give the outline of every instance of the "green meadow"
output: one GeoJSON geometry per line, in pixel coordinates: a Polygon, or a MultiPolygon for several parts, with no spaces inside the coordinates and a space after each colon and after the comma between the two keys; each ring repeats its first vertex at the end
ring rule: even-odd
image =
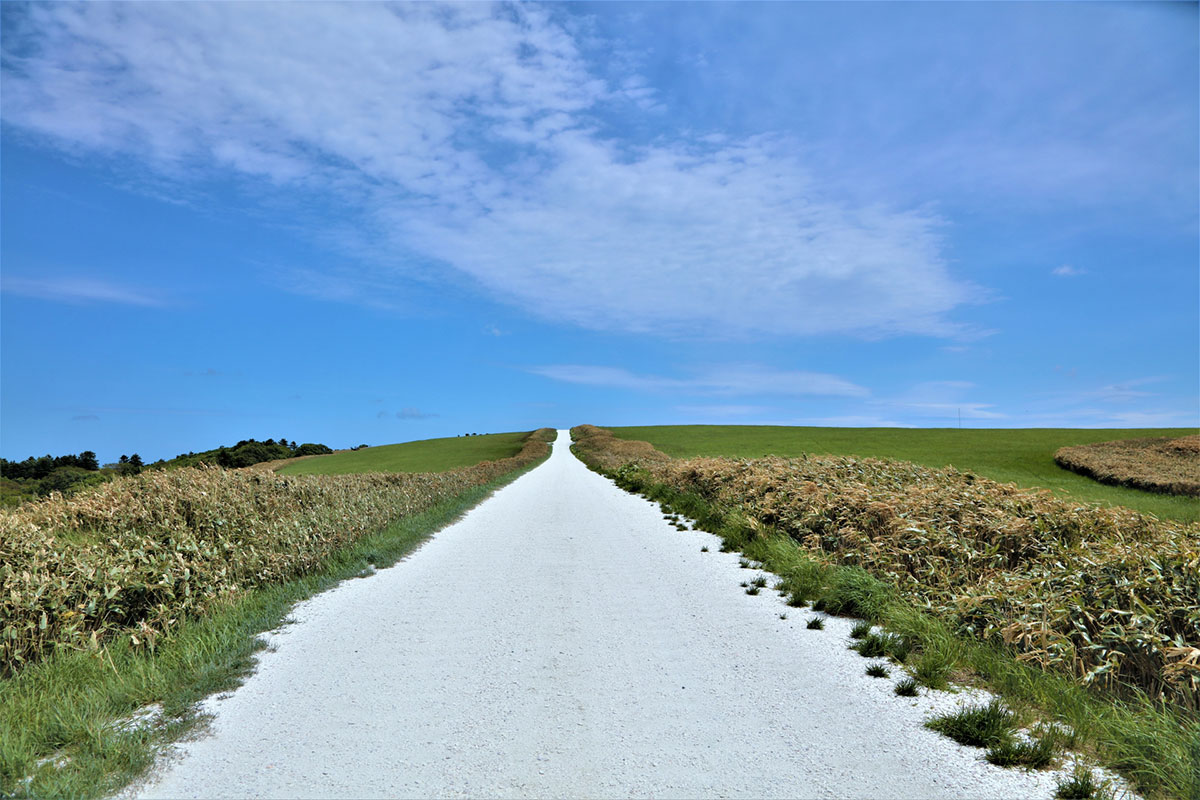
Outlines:
{"type": "Polygon", "coordinates": [[[933,467],[950,466],[996,480],[1030,488],[1043,488],[1087,502],[1120,505],[1165,518],[1187,521],[1200,521],[1200,499],[1156,494],[1139,490],[1108,486],[1058,467],[1053,457],[1059,447],[1128,438],[1175,437],[1196,434],[1196,429],[931,429],[689,425],[625,427],[610,428],[617,438],[647,441],[671,457],[720,456],[751,458],[774,455],[791,457],[828,454],[905,460],[933,467]]]}
{"type": "Polygon", "coordinates": [[[473,465],[488,460],[496,460],[516,456],[530,432],[526,431],[433,439],[373,447],[355,451],[343,451],[328,455],[310,457],[287,464],[277,471],[284,475],[317,474],[325,475],[373,472],[439,472],[473,465]]]}

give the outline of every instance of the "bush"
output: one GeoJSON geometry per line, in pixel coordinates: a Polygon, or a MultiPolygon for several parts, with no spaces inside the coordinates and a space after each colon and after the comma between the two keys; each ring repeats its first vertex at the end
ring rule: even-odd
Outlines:
{"type": "MultiPolygon", "coordinates": [[[[296,456],[325,455],[335,452],[330,448],[323,444],[305,443],[298,446],[293,454],[296,456]]],[[[288,456],[281,456],[280,457],[285,458],[288,456]]]]}

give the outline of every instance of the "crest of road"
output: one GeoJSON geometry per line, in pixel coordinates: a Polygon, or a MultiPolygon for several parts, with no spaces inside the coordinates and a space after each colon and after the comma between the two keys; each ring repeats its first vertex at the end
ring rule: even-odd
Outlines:
{"type": "Polygon", "coordinates": [[[865,676],[866,661],[846,648],[849,621],[830,618],[823,631],[805,628],[812,611],[787,608],[773,591],[750,597],[738,584],[755,577],[710,534],[671,527],[656,505],[621,490],[573,457],[567,432],[561,430],[550,458],[441,531],[405,560],[366,579],[350,580],[299,605],[241,689],[204,705],[215,716],[203,734],[176,747],[132,794],[143,797],[668,797],[1004,798],[1053,796],[1053,776],[992,767],[981,755],[922,727],[931,713],[954,708],[965,695],[936,693],[915,698],[896,697],[890,680],[865,676]]]}

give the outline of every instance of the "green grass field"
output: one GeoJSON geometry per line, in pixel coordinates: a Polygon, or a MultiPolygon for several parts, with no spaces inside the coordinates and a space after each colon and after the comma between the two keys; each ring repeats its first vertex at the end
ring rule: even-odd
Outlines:
{"type": "Polygon", "coordinates": [[[1178,437],[1197,433],[1195,429],[964,429],[834,428],[809,427],[692,425],[610,428],[616,437],[646,441],[673,457],[707,456],[758,457],[769,455],[789,456],[830,454],[877,457],[910,461],[934,467],[951,466],[1002,482],[1012,482],[1020,486],[1044,488],[1085,501],[1124,506],[1165,518],[1192,521],[1200,520],[1200,499],[1170,496],[1105,485],[1060,468],[1052,458],[1059,447],[1126,438],[1178,437]]]}
{"type": "Polygon", "coordinates": [[[346,474],[372,472],[436,472],[474,465],[486,460],[497,460],[517,455],[529,433],[527,431],[423,440],[375,447],[354,451],[347,451],[295,461],[278,469],[279,474],[346,474]]]}

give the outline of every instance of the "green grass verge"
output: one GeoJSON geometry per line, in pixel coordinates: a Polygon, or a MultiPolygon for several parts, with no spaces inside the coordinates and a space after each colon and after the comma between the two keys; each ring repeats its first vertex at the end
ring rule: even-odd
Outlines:
{"type": "Polygon", "coordinates": [[[493,492],[534,467],[536,463],[394,524],[336,553],[319,573],[248,593],[197,618],[188,620],[162,639],[153,653],[130,648],[126,639],[112,643],[103,659],[83,652],[61,652],[28,667],[10,679],[0,681],[0,797],[98,797],[110,795],[151,766],[157,749],[181,736],[199,721],[193,706],[206,696],[236,687],[254,667],[256,653],[264,647],[257,636],[282,624],[295,604],[346,579],[363,575],[371,566],[389,566],[493,492]],[[154,703],[163,707],[160,725],[123,730],[113,724],[154,703]]]}
{"type": "Polygon", "coordinates": [[[1057,466],[1053,455],[1061,447],[1127,438],[1178,437],[1197,433],[1195,429],[930,429],[690,425],[610,428],[619,439],[647,441],[671,457],[720,456],[754,458],[769,455],[792,457],[807,454],[826,454],[906,460],[932,467],[951,466],[996,480],[1031,488],[1046,488],[1084,501],[1123,506],[1165,518],[1187,521],[1200,521],[1200,498],[1161,495],[1122,487],[1109,486],[1057,466]]]}
{"type": "Polygon", "coordinates": [[[287,464],[277,470],[281,475],[320,474],[325,475],[376,472],[439,472],[474,465],[486,460],[498,460],[514,456],[519,452],[529,432],[513,432],[473,436],[442,438],[387,445],[308,458],[287,464]]]}
{"type": "MultiPolygon", "coordinates": [[[[697,526],[723,537],[723,550],[738,551],[782,578],[781,590],[790,595],[793,606],[811,602],[814,608],[830,613],[859,616],[883,628],[904,647],[882,649],[916,677],[916,682],[939,685],[950,675],[984,686],[999,695],[1023,723],[1056,722],[1070,727],[1076,747],[1123,776],[1148,798],[1200,800],[1200,719],[1178,708],[1155,703],[1142,696],[1122,699],[1087,689],[1066,676],[1032,668],[1001,647],[957,635],[942,620],[899,599],[891,587],[858,567],[830,565],[815,560],[785,534],[749,524],[739,513],[720,510],[697,495],[680,492],[653,482],[644,470],[624,471],[617,484],[663,504],[666,511],[697,519],[697,526]]],[[[916,689],[907,684],[905,694],[916,689]]]]}

